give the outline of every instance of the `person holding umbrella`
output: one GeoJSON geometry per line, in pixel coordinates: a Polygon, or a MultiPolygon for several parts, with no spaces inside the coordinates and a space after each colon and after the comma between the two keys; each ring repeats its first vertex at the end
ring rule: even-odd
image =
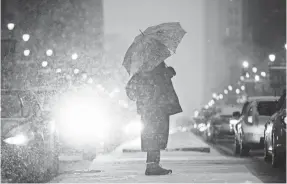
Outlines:
{"type": "Polygon", "coordinates": [[[185,33],[185,31],[181,28],[179,23],[167,23],[149,28],[138,36],[128,50],[123,63],[128,72],[132,76],[126,87],[126,91],[127,95],[131,100],[136,101],[138,115],[140,115],[144,126],[141,135],[141,145],[142,151],[147,152],[146,168],[145,175],[166,175],[173,172],[169,169],[165,169],[160,166],[160,150],[166,149],[168,141],[169,131],[169,116],[182,112],[178,97],[175,91],[171,80],[176,74],[175,70],[171,67],[167,67],[164,60],[170,56],[170,50],[175,53],[176,48],[185,33]]]}

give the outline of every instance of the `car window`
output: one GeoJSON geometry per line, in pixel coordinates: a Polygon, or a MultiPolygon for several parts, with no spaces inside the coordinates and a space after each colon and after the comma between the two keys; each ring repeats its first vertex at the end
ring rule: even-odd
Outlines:
{"type": "Polygon", "coordinates": [[[276,110],[277,104],[279,102],[275,101],[265,101],[261,102],[258,102],[257,109],[259,115],[266,116],[271,116],[275,113],[277,109],[276,110]]]}
{"type": "Polygon", "coordinates": [[[253,114],[253,106],[251,104],[248,109],[248,116],[252,116],[253,114]]]}
{"type": "Polygon", "coordinates": [[[243,105],[243,106],[241,114],[243,115],[247,113],[248,111],[248,105],[251,103],[247,102],[243,105]]]}
{"type": "Polygon", "coordinates": [[[21,103],[20,99],[17,94],[12,94],[13,93],[9,94],[1,94],[1,118],[21,118],[23,117],[22,112],[21,103]]]}

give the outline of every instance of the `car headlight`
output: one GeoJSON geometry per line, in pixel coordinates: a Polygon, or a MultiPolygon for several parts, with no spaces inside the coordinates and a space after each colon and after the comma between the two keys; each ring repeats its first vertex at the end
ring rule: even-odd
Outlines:
{"type": "Polygon", "coordinates": [[[26,124],[13,129],[5,136],[7,138],[3,141],[8,144],[17,145],[22,145],[20,146],[27,145],[33,138],[34,140],[34,133],[30,130],[30,125],[28,123],[26,124]]]}
{"type": "Polygon", "coordinates": [[[287,124],[287,120],[286,116],[283,118],[283,122],[286,124],[287,124]]]}
{"type": "Polygon", "coordinates": [[[26,145],[29,141],[29,140],[28,136],[27,136],[23,134],[21,134],[11,137],[8,138],[3,141],[7,143],[7,144],[20,145],[26,145]]]}
{"type": "Polygon", "coordinates": [[[134,134],[140,135],[141,132],[143,128],[142,122],[140,121],[135,121],[130,123],[124,128],[124,132],[129,135],[134,134]]]}

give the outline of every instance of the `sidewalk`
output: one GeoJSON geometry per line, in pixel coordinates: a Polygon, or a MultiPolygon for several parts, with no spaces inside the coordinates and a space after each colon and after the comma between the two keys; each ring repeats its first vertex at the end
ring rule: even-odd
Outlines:
{"type": "MultiPolygon", "coordinates": [[[[169,139],[166,151],[191,151],[206,152],[210,152],[210,147],[203,141],[193,134],[189,132],[183,132],[179,133],[169,134],[169,139]]],[[[138,139],[126,143],[117,148],[119,149],[118,150],[122,149],[123,152],[140,152],[141,150],[141,141],[139,137],[138,139]]]]}
{"type": "MultiPolygon", "coordinates": [[[[162,152],[161,157],[161,163],[163,167],[173,169],[173,173],[171,175],[161,176],[144,176],[145,167],[146,153],[141,152],[131,153],[124,153],[122,150],[127,148],[138,149],[140,148],[140,140],[135,140],[121,146],[109,155],[103,155],[96,158],[90,166],[80,172],[73,171],[69,172],[65,172],[54,180],[51,182],[78,183],[95,183],[99,182],[112,183],[132,183],[136,182],[149,183],[223,183],[227,182],[234,183],[262,183],[259,179],[250,173],[244,165],[248,160],[240,158],[227,157],[222,155],[211,147],[210,152],[186,152],[180,151],[166,152],[162,152]]],[[[174,148],[191,146],[198,147],[208,147],[208,145],[191,133],[179,133],[170,136],[169,148],[174,148]]]]}

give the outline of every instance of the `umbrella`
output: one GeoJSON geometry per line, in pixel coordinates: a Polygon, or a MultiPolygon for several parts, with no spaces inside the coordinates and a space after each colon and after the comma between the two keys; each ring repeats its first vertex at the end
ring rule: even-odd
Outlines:
{"type": "Polygon", "coordinates": [[[171,56],[171,50],[174,54],[177,48],[183,37],[186,33],[182,28],[178,22],[174,22],[170,23],[165,23],[147,28],[146,30],[136,37],[134,41],[127,51],[124,60],[123,65],[131,76],[140,71],[150,71],[155,68],[155,67],[166,59],[171,56]]]}

